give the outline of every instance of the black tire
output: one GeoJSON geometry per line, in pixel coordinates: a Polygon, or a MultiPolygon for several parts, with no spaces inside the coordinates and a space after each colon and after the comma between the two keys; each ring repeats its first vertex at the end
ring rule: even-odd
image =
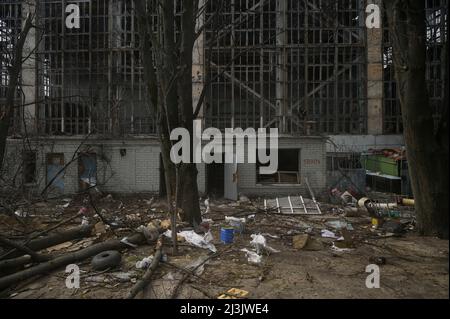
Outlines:
{"type": "Polygon", "coordinates": [[[98,254],[92,258],[91,265],[94,270],[100,270],[98,271],[104,270],[108,268],[113,268],[120,265],[121,261],[121,256],[120,252],[112,250],[110,251],[105,251],[101,253],[98,254]]]}

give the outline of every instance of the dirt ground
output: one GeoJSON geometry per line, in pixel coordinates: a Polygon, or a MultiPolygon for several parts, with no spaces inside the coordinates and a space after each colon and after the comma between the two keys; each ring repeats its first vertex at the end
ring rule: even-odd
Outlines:
{"type": "MultiPolygon", "coordinates": [[[[204,219],[212,219],[210,226],[216,253],[181,242],[177,254],[172,253],[170,239],[166,239],[163,250],[163,261],[155,271],[151,284],[136,298],[172,298],[173,292],[177,288],[176,298],[216,298],[231,288],[238,288],[249,292],[249,298],[449,298],[448,255],[448,240],[418,236],[411,225],[404,234],[394,236],[372,229],[371,219],[367,216],[355,217],[343,217],[342,212],[330,205],[322,205],[323,215],[308,216],[300,215],[292,216],[261,212],[262,199],[256,199],[249,203],[229,202],[222,200],[211,200],[211,209],[204,219]],[[236,235],[233,244],[220,243],[220,227],[226,225],[224,216],[245,216],[252,213],[246,224],[244,232],[236,235]],[[251,234],[263,234],[269,246],[280,252],[264,253],[261,264],[250,264],[241,248],[251,249],[251,234]],[[386,262],[380,265],[380,288],[366,288],[366,279],[370,274],[365,268],[377,257],[384,257],[386,262]],[[337,220],[349,222],[354,229],[344,233],[329,226],[326,222],[337,220]],[[334,246],[343,247],[336,239],[322,237],[320,232],[324,229],[334,232],[337,238],[344,234],[347,249],[341,250],[334,246]],[[301,249],[293,248],[294,235],[309,234],[308,245],[301,249]],[[186,269],[209,256],[209,260],[192,274],[187,275],[186,269]]],[[[122,262],[119,268],[101,272],[92,270],[89,259],[78,264],[81,270],[80,288],[68,289],[65,284],[67,275],[64,268],[30,279],[2,292],[2,298],[75,298],[79,299],[102,298],[124,298],[137,280],[142,277],[144,271],[136,268],[136,262],[154,253],[154,245],[147,245],[122,251],[122,262]]],[[[45,229],[77,212],[84,205],[81,197],[64,206],[67,202],[62,199],[33,204],[33,209],[19,222],[12,217],[0,216],[0,233],[7,237],[19,239],[38,229],[45,229]]],[[[145,225],[151,220],[168,218],[163,201],[156,200],[151,204],[147,195],[124,198],[110,196],[97,199],[96,206],[110,220],[126,223],[129,228],[145,225]]],[[[108,230],[86,239],[76,240],[48,249],[47,253],[61,255],[115,236],[108,230]]],[[[115,231],[118,237],[126,235],[130,230],[125,228],[115,231]]],[[[68,228],[81,224],[80,218],[63,227],[68,228]]]]}

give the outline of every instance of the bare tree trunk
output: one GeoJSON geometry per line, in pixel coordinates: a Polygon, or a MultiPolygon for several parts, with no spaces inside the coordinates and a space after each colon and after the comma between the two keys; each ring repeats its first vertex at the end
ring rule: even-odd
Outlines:
{"type": "Polygon", "coordinates": [[[32,22],[33,18],[32,15],[28,15],[23,28],[13,49],[13,59],[8,71],[9,82],[6,94],[6,103],[4,111],[0,109],[0,170],[2,169],[6,148],[7,138],[14,111],[14,102],[19,82],[19,78],[21,73],[23,60],[22,54],[24,45],[29,32],[33,26],[32,22]]]}
{"type": "Polygon", "coordinates": [[[425,5],[424,1],[410,0],[393,0],[384,2],[386,7],[393,46],[393,56],[396,78],[398,87],[404,126],[404,134],[411,182],[415,200],[415,206],[419,232],[424,235],[436,235],[442,238],[448,238],[448,217],[449,213],[448,198],[449,191],[448,172],[448,121],[447,116],[442,117],[441,122],[438,127],[435,126],[432,107],[429,102],[426,79],[426,24],[425,5]]]}
{"type": "Polygon", "coordinates": [[[198,1],[184,1],[180,33],[180,44],[175,40],[175,10],[173,1],[158,2],[156,9],[158,13],[158,26],[159,34],[155,35],[151,25],[151,19],[147,0],[137,0],[135,5],[138,11],[140,35],[143,40],[142,49],[145,76],[153,107],[157,109],[159,114],[158,120],[161,149],[165,172],[165,176],[169,205],[171,207],[172,196],[177,194],[177,202],[183,210],[183,219],[193,224],[200,223],[201,219],[198,194],[197,177],[198,172],[195,164],[183,163],[179,165],[179,179],[176,178],[177,172],[174,164],[170,159],[170,150],[172,146],[170,139],[170,131],[180,126],[186,128],[193,137],[193,130],[192,69],[192,53],[195,36],[196,12],[198,1]]]}
{"type": "Polygon", "coordinates": [[[198,4],[196,1],[185,1],[183,4],[183,13],[181,22],[182,34],[180,53],[180,64],[181,74],[178,83],[178,90],[179,100],[182,112],[182,124],[188,131],[191,137],[190,144],[191,154],[190,163],[183,163],[181,171],[181,185],[182,191],[181,204],[184,214],[184,220],[193,225],[197,225],[201,223],[201,215],[199,203],[197,177],[198,173],[196,165],[193,159],[194,150],[193,149],[193,115],[194,111],[192,93],[192,72],[193,50],[196,32],[195,28],[196,24],[196,11],[198,4]]]}

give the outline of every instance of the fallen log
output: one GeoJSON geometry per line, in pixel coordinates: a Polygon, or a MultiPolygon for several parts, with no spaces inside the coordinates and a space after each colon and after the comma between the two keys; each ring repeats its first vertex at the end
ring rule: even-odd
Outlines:
{"type": "Polygon", "coordinates": [[[0,276],[6,271],[10,269],[21,267],[27,264],[29,264],[33,262],[33,258],[29,255],[25,255],[23,256],[11,259],[0,261],[0,276]]]}
{"type": "MultiPolygon", "coordinates": [[[[79,251],[67,254],[53,259],[47,262],[34,266],[22,271],[6,276],[0,278],[0,291],[7,288],[14,284],[27,279],[36,275],[47,273],[55,269],[84,260],[85,259],[107,250],[121,250],[129,247],[129,245],[124,243],[119,240],[110,240],[105,242],[99,243],[83,249],[79,251]]],[[[135,233],[127,239],[130,244],[137,245],[148,243],[144,235],[140,233],[135,233]]]]}
{"type": "Polygon", "coordinates": [[[162,245],[163,243],[162,236],[160,236],[157,241],[155,254],[151,264],[146,271],[142,279],[135,284],[132,288],[127,297],[127,299],[131,299],[135,298],[136,295],[147,286],[151,279],[151,277],[154,271],[157,267],[160,261],[162,254],[162,245]]]}
{"type": "Polygon", "coordinates": [[[9,247],[15,248],[16,249],[24,254],[28,254],[33,260],[38,262],[50,260],[48,258],[41,255],[35,252],[28,247],[22,245],[10,240],[7,238],[0,235],[0,244],[3,244],[9,247]]]}
{"type": "MultiPolygon", "coordinates": [[[[29,242],[25,247],[35,252],[72,240],[87,237],[91,235],[92,230],[94,226],[92,225],[83,225],[71,229],[50,235],[46,237],[36,239],[29,242]]],[[[24,255],[25,253],[16,249],[15,251],[7,254],[8,259],[19,257],[24,255]]]]}

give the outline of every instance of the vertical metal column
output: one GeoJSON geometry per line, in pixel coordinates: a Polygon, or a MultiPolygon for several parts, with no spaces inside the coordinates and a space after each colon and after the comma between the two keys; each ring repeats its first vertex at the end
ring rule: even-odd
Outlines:
{"type": "Polygon", "coordinates": [[[276,100],[277,114],[279,122],[279,130],[284,133],[287,132],[286,118],[288,109],[287,102],[287,54],[286,50],[287,38],[287,23],[286,19],[287,5],[287,0],[276,0],[276,50],[277,54],[276,71],[276,100]]]}

